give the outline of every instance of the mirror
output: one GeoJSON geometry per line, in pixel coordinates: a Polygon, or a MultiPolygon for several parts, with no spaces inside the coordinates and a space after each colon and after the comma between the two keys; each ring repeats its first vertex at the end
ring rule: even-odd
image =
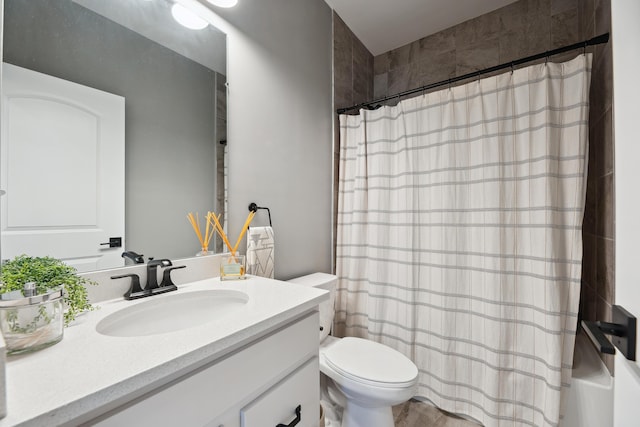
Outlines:
{"type": "MultiPolygon", "coordinates": [[[[147,257],[176,259],[194,256],[202,248],[186,216],[190,212],[199,212],[201,219],[209,210],[225,214],[226,93],[226,35],[210,25],[198,31],[182,27],[171,16],[171,0],[4,0],[3,62],[111,95],[123,103],[124,162],[124,232],[102,230],[97,222],[79,215],[86,210],[91,218],[111,217],[110,213],[92,212],[102,192],[100,185],[110,181],[110,171],[96,163],[75,160],[76,150],[65,135],[35,134],[27,119],[21,131],[5,117],[5,111],[16,111],[8,96],[3,96],[2,143],[17,134],[28,134],[38,141],[46,140],[48,147],[23,149],[23,155],[10,157],[0,180],[3,196],[2,258],[6,259],[22,253],[35,256],[49,255],[68,261],[81,271],[113,267],[95,261],[105,254],[112,254],[120,265],[124,265],[121,252],[134,251],[147,257]],[[62,246],[74,246],[70,234],[86,236],[89,230],[105,232],[103,236],[93,238],[90,244],[98,249],[98,255],[81,253],[78,257],[50,253],[62,246]],[[31,195],[18,200],[16,182],[32,181],[31,195]],[[33,228],[56,240],[33,246],[33,228]],[[65,209],[78,213],[76,219],[56,221],[55,214],[65,209]],[[39,212],[41,224],[29,225],[26,217],[39,212]],[[122,237],[122,247],[115,247],[110,237],[122,237]],[[98,195],[88,196],[83,193],[95,187],[98,195]],[[56,234],[77,225],[78,229],[66,234],[56,234]]],[[[108,138],[97,136],[95,149],[89,154],[99,157],[103,146],[110,145],[108,138]]],[[[56,112],[42,114],[48,121],[64,122],[56,112]]],[[[211,241],[209,251],[221,250],[221,242],[211,241]]],[[[7,92],[7,73],[3,71],[3,92],[7,92]]],[[[99,129],[102,122],[88,127],[99,129]]],[[[33,114],[27,107],[24,116],[33,114]]],[[[79,145],[87,139],[78,137],[79,145]]]]}

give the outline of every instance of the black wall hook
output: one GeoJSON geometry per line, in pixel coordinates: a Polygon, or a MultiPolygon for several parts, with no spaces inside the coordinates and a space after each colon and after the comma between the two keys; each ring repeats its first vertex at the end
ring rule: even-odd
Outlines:
{"type": "Polygon", "coordinates": [[[248,210],[252,212],[257,212],[258,209],[262,209],[267,210],[268,214],[269,222],[269,226],[272,226],[272,224],[270,212],[269,208],[265,207],[259,207],[256,203],[252,202],[251,202],[248,207],[248,210]]]}

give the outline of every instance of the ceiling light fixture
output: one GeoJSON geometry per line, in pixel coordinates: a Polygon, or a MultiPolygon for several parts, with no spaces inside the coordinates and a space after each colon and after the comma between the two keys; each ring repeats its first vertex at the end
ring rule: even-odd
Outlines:
{"type": "Polygon", "coordinates": [[[222,7],[225,8],[229,8],[235,6],[238,2],[238,0],[206,0],[210,3],[216,6],[222,7]]]}
{"type": "Polygon", "coordinates": [[[172,15],[176,21],[185,27],[190,29],[197,30],[203,29],[208,26],[208,22],[200,17],[195,13],[183,5],[176,2],[171,9],[172,15]]]}

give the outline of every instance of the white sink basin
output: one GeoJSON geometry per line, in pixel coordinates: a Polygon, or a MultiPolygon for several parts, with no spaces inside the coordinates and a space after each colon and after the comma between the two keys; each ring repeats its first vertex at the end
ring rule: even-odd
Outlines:
{"type": "Polygon", "coordinates": [[[183,330],[226,317],[247,303],[249,299],[248,295],[242,292],[233,290],[206,290],[174,294],[170,293],[160,296],[151,297],[147,300],[116,311],[98,322],[96,329],[99,334],[117,337],[132,337],[153,335],[183,330]]]}

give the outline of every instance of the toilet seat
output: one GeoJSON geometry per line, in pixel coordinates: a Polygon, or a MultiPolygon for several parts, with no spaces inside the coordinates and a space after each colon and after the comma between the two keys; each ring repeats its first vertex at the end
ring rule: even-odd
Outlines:
{"type": "Polygon", "coordinates": [[[382,388],[400,388],[411,387],[415,384],[418,373],[417,367],[403,354],[385,345],[368,340],[352,337],[346,337],[333,344],[323,352],[326,363],[329,367],[344,377],[356,382],[382,388]]]}

